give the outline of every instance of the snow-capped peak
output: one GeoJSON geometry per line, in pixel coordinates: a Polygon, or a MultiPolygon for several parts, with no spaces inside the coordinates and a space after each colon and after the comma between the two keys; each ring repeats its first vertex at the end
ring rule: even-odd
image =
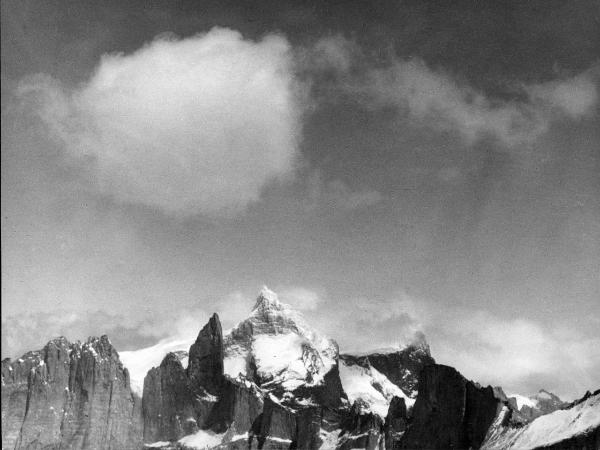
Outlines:
{"type": "Polygon", "coordinates": [[[265,286],[258,295],[255,305],[247,319],[241,322],[224,337],[225,349],[225,372],[234,378],[240,373],[250,379],[257,377],[263,385],[267,384],[280,385],[286,390],[292,390],[304,384],[312,385],[320,383],[324,375],[335,365],[338,353],[337,344],[314,330],[305,322],[302,316],[288,305],[280,302],[277,295],[265,286]]]}
{"type": "Polygon", "coordinates": [[[288,305],[286,305],[280,302],[277,294],[269,289],[264,285],[257,298],[253,308],[250,314],[249,318],[256,318],[268,322],[272,322],[275,317],[283,315],[291,315],[292,312],[288,305]]]}
{"type": "Polygon", "coordinates": [[[275,292],[271,290],[264,284],[260,292],[253,310],[262,307],[271,306],[277,308],[281,307],[281,304],[279,300],[278,296],[275,292]]]}

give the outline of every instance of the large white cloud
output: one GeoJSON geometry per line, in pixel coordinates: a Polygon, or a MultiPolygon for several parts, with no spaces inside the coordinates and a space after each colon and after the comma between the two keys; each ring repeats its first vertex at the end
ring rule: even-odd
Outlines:
{"type": "Polygon", "coordinates": [[[285,38],[271,34],[256,42],[244,39],[237,31],[216,28],[207,33],[184,39],[159,38],[133,53],[105,55],[89,80],[76,89],[66,89],[47,77],[37,77],[21,84],[20,92],[31,101],[54,136],[60,140],[69,154],[89,163],[97,189],[120,202],[142,204],[176,215],[206,214],[216,216],[236,213],[258,199],[265,184],[290,173],[294,167],[301,129],[302,95],[294,75],[292,51],[285,38]]]}

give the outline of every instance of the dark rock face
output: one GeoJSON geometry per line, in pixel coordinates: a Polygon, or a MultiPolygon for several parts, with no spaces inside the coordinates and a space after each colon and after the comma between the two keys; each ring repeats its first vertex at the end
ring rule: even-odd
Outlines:
{"type": "Polygon", "coordinates": [[[191,388],[195,390],[201,387],[202,389],[211,394],[218,394],[223,377],[224,371],[223,360],[224,356],[223,339],[221,324],[217,314],[213,314],[207,325],[201,330],[194,344],[190,347],[189,356],[188,376],[190,381],[191,388]]]}
{"type": "Polygon", "coordinates": [[[367,356],[369,361],[374,368],[386,376],[390,381],[398,386],[409,396],[413,396],[418,388],[418,382],[421,371],[427,365],[435,364],[435,360],[431,357],[429,347],[425,340],[424,336],[420,336],[417,342],[397,352],[389,353],[374,353],[367,356]]]}
{"type": "Polygon", "coordinates": [[[311,406],[301,409],[297,414],[297,434],[296,438],[297,446],[296,448],[302,450],[310,450],[318,448],[321,446],[322,442],[320,435],[323,411],[320,407],[311,406]]]}
{"type": "Polygon", "coordinates": [[[403,398],[394,397],[391,402],[389,407],[384,426],[385,444],[386,449],[390,449],[393,448],[393,443],[399,441],[407,427],[408,420],[406,403],[403,398]]]}
{"type": "Polygon", "coordinates": [[[490,426],[493,422],[502,404],[495,396],[492,387],[482,388],[467,380],[453,368],[441,365],[430,365],[423,369],[419,382],[419,394],[413,409],[411,424],[398,443],[394,444],[394,448],[417,449],[475,449],[480,447],[490,426]]]}
{"type": "Polygon", "coordinates": [[[263,411],[264,400],[261,392],[254,383],[243,379],[235,380],[227,377],[223,382],[220,397],[207,421],[207,426],[212,430],[216,432],[223,432],[227,430],[236,434],[242,434],[247,433],[251,436],[260,433],[260,417],[263,411]]]}
{"type": "Polygon", "coordinates": [[[379,416],[368,411],[368,406],[360,399],[353,404],[343,426],[344,433],[340,438],[339,450],[347,450],[359,448],[363,449],[372,450],[379,448],[383,440],[384,422],[379,416]]]}
{"type": "Polygon", "coordinates": [[[296,444],[296,428],[297,430],[296,417],[294,411],[287,407],[280,404],[269,397],[265,399],[263,414],[261,422],[259,442],[259,448],[295,448],[296,444]]]}
{"type": "Polygon", "coordinates": [[[135,414],[139,412],[130,389],[128,372],[121,364],[118,354],[106,336],[91,338],[84,344],[77,343],[71,344],[64,338],[58,338],[48,343],[41,351],[28,353],[16,361],[2,360],[2,448],[54,448],[91,449],[97,448],[116,449],[136,449],[140,447],[139,423],[140,417],[135,414]]]}
{"type": "MultiPolygon", "coordinates": [[[[218,317],[215,313],[200,332],[195,342],[190,348],[188,370],[184,369],[181,360],[188,355],[184,352],[168,353],[159,367],[150,370],[144,380],[142,416],[144,425],[143,434],[144,442],[167,441],[175,441],[198,430],[213,427],[219,431],[224,431],[215,417],[220,415],[214,410],[221,394],[227,395],[231,390],[230,386],[224,385],[223,364],[223,339],[221,325],[218,317]]],[[[222,404],[219,410],[223,412],[223,421],[228,419],[229,409],[222,404]]]]}
{"type": "Polygon", "coordinates": [[[339,365],[337,364],[327,372],[323,378],[323,383],[316,386],[303,386],[293,391],[294,395],[299,398],[309,398],[314,402],[324,407],[333,409],[338,408],[342,405],[343,400],[347,398],[346,393],[344,392],[339,373],[339,365]]]}
{"type": "Polygon", "coordinates": [[[144,422],[143,434],[144,442],[153,442],[161,440],[176,440],[198,430],[193,401],[193,396],[188,384],[187,376],[180,359],[181,355],[169,353],[163,360],[160,366],[149,371],[144,381],[144,388],[142,406],[143,424],[144,422]]]}

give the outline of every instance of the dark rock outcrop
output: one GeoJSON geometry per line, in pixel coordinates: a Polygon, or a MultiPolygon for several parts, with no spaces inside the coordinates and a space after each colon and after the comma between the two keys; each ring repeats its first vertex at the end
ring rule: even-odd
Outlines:
{"type": "Polygon", "coordinates": [[[143,436],[145,442],[166,441],[175,441],[200,429],[213,428],[217,431],[224,431],[219,420],[228,421],[230,414],[228,407],[221,402],[221,407],[215,410],[220,395],[225,399],[231,391],[231,386],[225,384],[225,378],[223,374],[223,341],[222,330],[218,315],[214,314],[200,332],[194,344],[190,347],[188,369],[184,369],[181,360],[187,356],[186,352],[168,353],[159,367],[150,370],[144,380],[143,401],[142,411],[144,427],[143,436]]]}
{"type": "Polygon", "coordinates": [[[281,404],[270,396],[265,399],[261,423],[259,441],[259,448],[270,449],[287,449],[296,447],[296,432],[297,428],[296,415],[292,409],[281,404]]]}
{"type": "Polygon", "coordinates": [[[227,378],[223,381],[219,399],[207,421],[207,427],[216,432],[221,433],[228,430],[232,433],[239,435],[248,433],[251,437],[260,432],[260,417],[263,411],[264,402],[262,393],[254,383],[244,379],[235,379],[227,378]]]}
{"type": "Polygon", "coordinates": [[[406,404],[404,398],[394,397],[390,403],[384,426],[385,444],[385,449],[392,449],[394,443],[400,440],[407,427],[408,420],[406,404]]]}
{"type": "Polygon", "coordinates": [[[310,450],[320,448],[322,441],[320,436],[320,432],[322,424],[323,410],[320,406],[310,406],[300,409],[297,414],[296,448],[300,450],[310,450]]]}
{"type": "Polygon", "coordinates": [[[493,422],[503,404],[495,395],[492,387],[483,388],[466,379],[453,368],[441,365],[432,365],[424,367],[419,380],[419,394],[413,409],[410,425],[398,443],[393,448],[414,449],[476,449],[480,447],[490,426],[493,422]]]}
{"type": "Polygon", "coordinates": [[[418,382],[421,371],[427,365],[435,364],[435,360],[431,357],[429,346],[422,334],[418,334],[416,340],[407,347],[396,352],[390,352],[372,353],[367,355],[370,364],[377,370],[383,374],[393,383],[401,388],[405,394],[412,397],[418,389],[418,382]]]}
{"type": "Polygon", "coordinates": [[[347,450],[361,448],[361,449],[372,450],[379,448],[383,440],[384,422],[379,416],[369,411],[368,405],[359,399],[353,405],[343,425],[344,432],[339,440],[339,450],[347,450]]]}
{"type": "Polygon", "coordinates": [[[223,379],[224,369],[223,362],[224,354],[222,328],[219,318],[217,314],[213,314],[206,326],[200,332],[194,344],[190,347],[189,356],[188,374],[191,388],[195,390],[200,389],[212,394],[218,394],[223,379]]]}
{"type": "Polygon", "coordinates": [[[198,428],[193,401],[194,397],[190,389],[186,372],[181,363],[181,355],[174,353],[168,353],[159,367],[151,369],[145,378],[142,406],[143,424],[144,422],[143,434],[144,442],[167,441],[177,440],[185,435],[195,432],[198,428]]]}
{"type": "Polygon", "coordinates": [[[96,448],[117,449],[136,449],[141,446],[139,410],[130,389],[128,370],[123,368],[117,352],[106,335],[99,338],[91,338],[85,343],[70,343],[63,337],[49,342],[41,351],[27,353],[16,361],[2,360],[2,448],[92,449],[96,448]]]}
{"type": "Polygon", "coordinates": [[[296,397],[310,399],[315,403],[327,408],[335,409],[340,407],[345,399],[347,401],[347,396],[343,389],[339,372],[339,365],[336,364],[324,375],[322,384],[314,386],[309,386],[303,385],[292,392],[296,397]]]}

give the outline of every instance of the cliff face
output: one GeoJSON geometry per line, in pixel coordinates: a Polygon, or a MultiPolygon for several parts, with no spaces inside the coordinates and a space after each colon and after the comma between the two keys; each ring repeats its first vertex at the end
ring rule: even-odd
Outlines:
{"type": "Polygon", "coordinates": [[[504,404],[496,398],[492,387],[483,388],[466,379],[453,368],[441,365],[429,365],[422,370],[419,382],[419,394],[413,409],[411,423],[400,440],[394,443],[394,448],[411,449],[461,449],[480,448],[488,430],[504,404]]]}
{"type": "Polygon", "coordinates": [[[435,364],[435,360],[431,356],[429,347],[423,335],[419,334],[415,342],[398,351],[390,352],[376,352],[370,353],[366,356],[373,367],[384,375],[393,383],[398,386],[410,397],[416,396],[418,386],[419,376],[424,366],[435,364]]]}
{"type": "Polygon", "coordinates": [[[189,360],[188,375],[192,389],[196,390],[202,389],[211,394],[215,394],[219,392],[220,388],[220,384],[223,378],[224,370],[223,362],[224,358],[223,335],[220,321],[217,314],[214,314],[206,325],[200,332],[194,344],[190,347],[189,354],[189,360]]]}
{"type": "Polygon", "coordinates": [[[63,337],[50,342],[40,351],[27,353],[16,361],[2,360],[2,449],[16,448],[57,448],[90,449],[95,448],[118,449],[137,449],[140,445],[139,407],[130,389],[128,372],[121,364],[118,354],[106,336],[91,338],[84,344],[70,343],[63,337]]]}
{"type": "Polygon", "coordinates": [[[193,404],[193,395],[189,387],[187,376],[180,359],[181,355],[169,352],[159,367],[151,369],[145,378],[142,404],[143,426],[143,434],[144,442],[153,442],[161,440],[176,440],[186,435],[197,431],[197,427],[193,404]]]}

